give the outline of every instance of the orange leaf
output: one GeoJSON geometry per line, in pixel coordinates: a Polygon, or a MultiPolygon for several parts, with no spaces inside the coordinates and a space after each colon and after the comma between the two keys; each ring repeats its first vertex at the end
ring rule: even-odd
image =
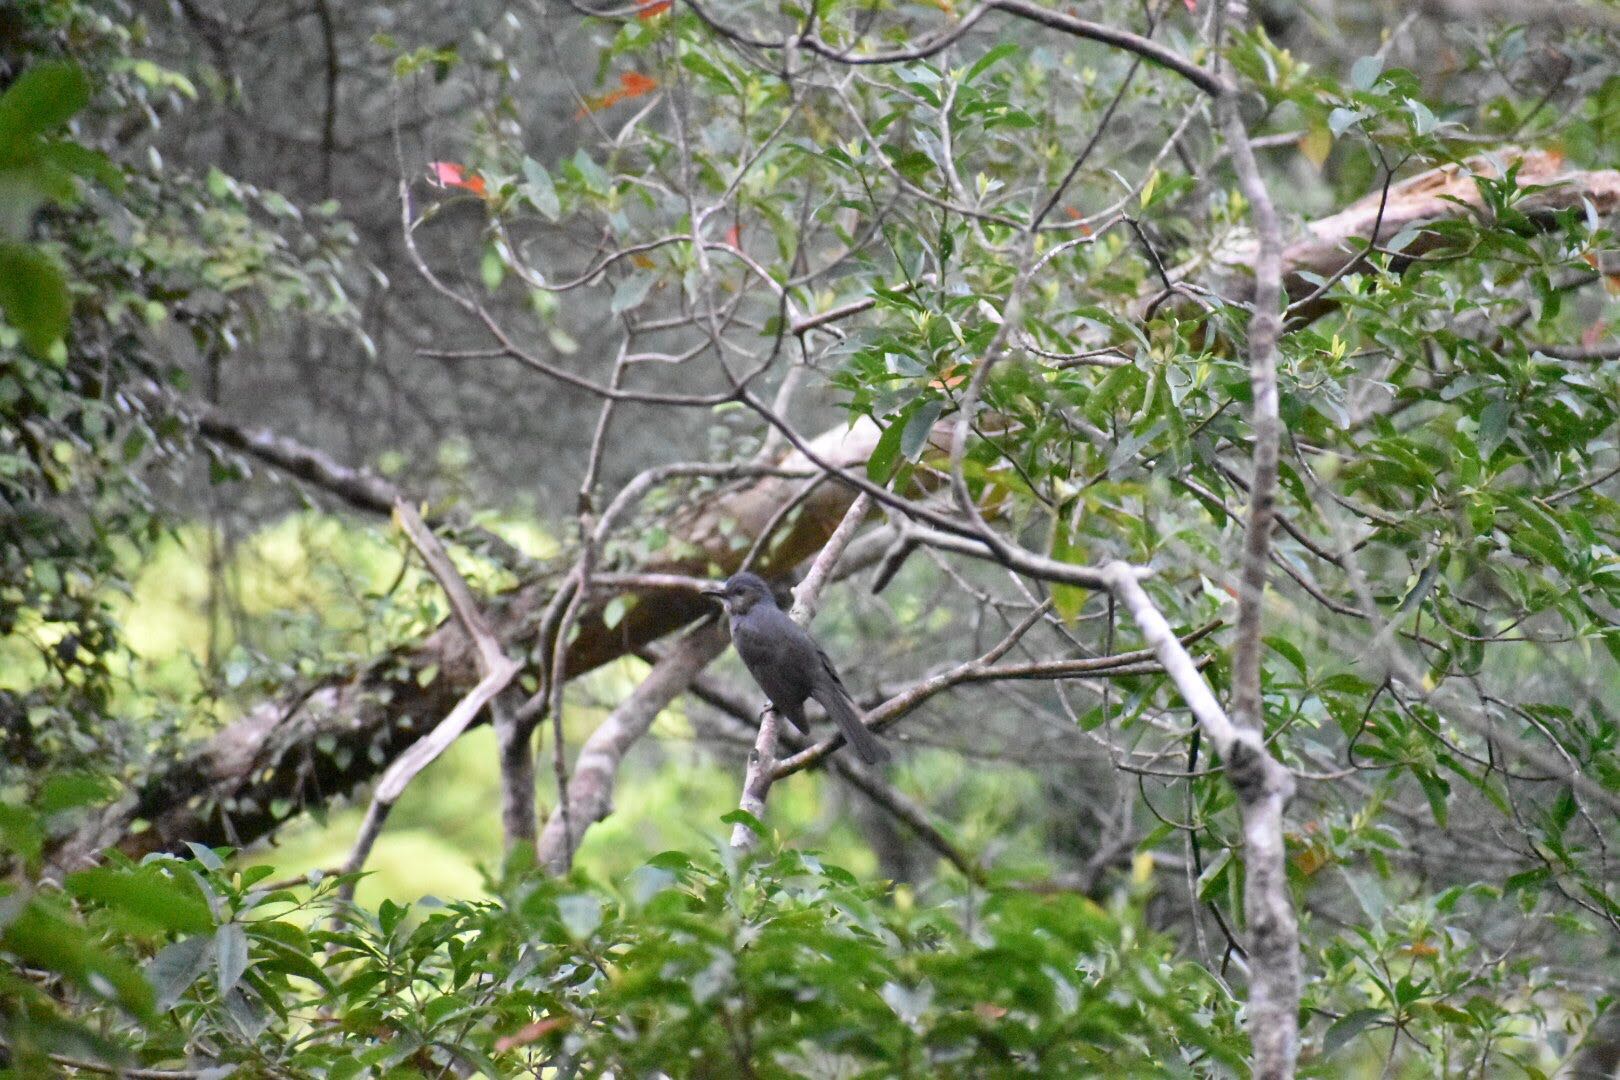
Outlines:
{"type": "Polygon", "coordinates": [[[1313,875],[1329,862],[1329,856],[1326,850],[1312,845],[1299,852],[1294,858],[1294,865],[1302,876],[1309,877],[1313,875]]]}
{"type": "Polygon", "coordinates": [[[627,72],[620,75],[620,81],[622,89],[618,93],[621,98],[633,98],[645,95],[658,87],[657,81],[651,77],[638,72],[627,72]]]}
{"type": "Polygon", "coordinates": [[[580,119],[588,113],[599,111],[613,106],[624,100],[640,97],[656,89],[658,85],[657,80],[639,72],[628,72],[619,75],[620,88],[599,96],[587,99],[585,105],[576,113],[575,118],[580,119]]]}
{"type": "Polygon", "coordinates": [[[673,6],[673,0],[638,0],[637,7],[637,18],[641,20],[650,20],[670,10],[673,6]]]}
{"type": "Polygon", "coordinates": [[[464,189],[482,198],[487,197],[487,188],[484,179],[476,173],[468,173],[458,164],[451,162],[438,161],[429,163],[429,181],[439,187],[464,189]]]}
{"type": "Polygon", "coordinates": [[[1005,1016],[1008,1010],[1004,1007],[988,1002],[980,1002],[975,1005],[973,1010],[976,1015],[985,1020],[997,1020],[1005,1016]]]}
{"type": "Polygon", "coordinates": [[[734,248],[741,250],[739,226],[734,223],[727,231],[725,235],[725,243],[734,248]]]}

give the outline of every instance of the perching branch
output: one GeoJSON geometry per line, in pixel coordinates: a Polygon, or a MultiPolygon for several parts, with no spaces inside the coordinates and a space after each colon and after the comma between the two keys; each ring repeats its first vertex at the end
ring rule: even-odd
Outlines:
{"type": "MultiPolygon", "coordinates": [[[[872,507],[872,501],[865,493],[856,498],[803,579],[794,591],[794,602],[788,615],[800,625],[807,626],[813,619],[818,607],[820,595],[849,543],[872,507]]],[[[770,786],[775,778],[778,717],[775,709],[767,707],[762,714],[758,734],[748,762],[738,808],[762,822],[770,786]]],[[[736,824],[730,846],[739,851],[753,850],[759,839],[754,830],[745,824],[736,824]]]]}
{"type": "MultiPolygon", "coordinates": [[[[1033,610],[1002,639],[983,654],[930,677],[894,695],[870,711],[861,720],[875,731],[885,730],[935,696],[960,684],[1036,679],[1047,680],[1124,677],[1165,673],[1152,650],[1142,650],[1106,656],[1009,664],[997,664],[1045,614],[1050,606],[1046,604],[1033,610]]],[[[842,736],[835,734],[777,762],[774,781],[822,763],[843,743],[842,736]]],[[[1180,639],[1183,645],[1199,640],[1219,627],[1220,622],[1211,622],[1180,639]]]]}
{"type": "MultiPolygon", "coordinates": [[[[827,760],[829,770],[856,789],[910,830],[924,843],[976,884],[984,884],[986,872],[978,860],[955,845],[930,819],[927,811],[893,785],[851,755],[836,755],[827,760]]],[[[692,695],[720,712],[729,733],[734,732],[739,741],[744,741],[753,735],[754,710],[746,700],[704,675],[693,679],[690,689],[692,695]]],[[[808,746],[807,737],[790,728],[778,730],[780,739],[796,752],[808,746]]]]}

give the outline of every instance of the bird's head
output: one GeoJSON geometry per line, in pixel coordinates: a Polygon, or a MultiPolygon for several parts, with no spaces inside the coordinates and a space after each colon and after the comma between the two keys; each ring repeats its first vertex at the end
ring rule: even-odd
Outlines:
{"type": "Polygon", "coordinates": [[[724,582],[701,590],[706,595],[718,599],[725,607],[728,613],[734,615],[745,614],[758,603],[776,604],[775,597],[768,583],[755,574],[744,572],[732,576],[724,582]]]}

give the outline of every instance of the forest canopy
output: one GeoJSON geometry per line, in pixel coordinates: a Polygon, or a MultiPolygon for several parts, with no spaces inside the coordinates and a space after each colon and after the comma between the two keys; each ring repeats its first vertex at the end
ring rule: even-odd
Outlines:
{"type": "Polygon", "coordinates": [[[1620,837],[1620,240],[1620,3],[936,0],[654,0],[372,5],[23,0],[0,12],[0,1075],[173,1077],[714,1076],[1613,1076],[1620,1065],[1620,885],[1607,851],[1620,837]],[[708,588],[747,570],[825,651],[825,673],[890,755],[852,753],[821,709],[772,708],[708,588]]]}

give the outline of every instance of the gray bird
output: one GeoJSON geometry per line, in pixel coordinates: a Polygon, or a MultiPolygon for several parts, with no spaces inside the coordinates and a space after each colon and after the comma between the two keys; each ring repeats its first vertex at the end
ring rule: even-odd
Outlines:
{"type": "Polygon", "coordinates": [[[845,738],[864,761],[874,765],[889,759],[889,752],[860,720],[847,691],[829,658],[807,631],[781,610],[768,584],[758,576],[746,572],[735,575],[722,584],[703,589],[704,594],[719,598],[729,615],[732,640],[747,669],[768,698],[773,708],[801,731],[808,731],[803,707],[808,698],[819,702],[845,738]]]}

